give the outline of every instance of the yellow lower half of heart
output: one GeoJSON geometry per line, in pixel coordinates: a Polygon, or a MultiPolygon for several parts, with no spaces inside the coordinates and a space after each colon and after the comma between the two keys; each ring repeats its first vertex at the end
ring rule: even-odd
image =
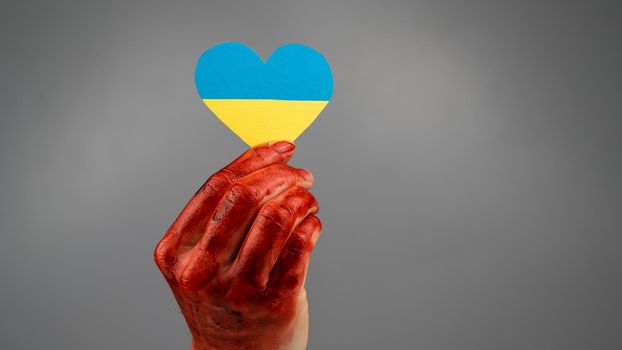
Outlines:
{"type": "Polygon", "coordinates": [[[252,147],[265,142],[281,140],[294,141],[316,118],[329,102],[327,101],[272,100],[248,99],[202,99],[208,108],[227,126],[246,143],[252,147]]]}

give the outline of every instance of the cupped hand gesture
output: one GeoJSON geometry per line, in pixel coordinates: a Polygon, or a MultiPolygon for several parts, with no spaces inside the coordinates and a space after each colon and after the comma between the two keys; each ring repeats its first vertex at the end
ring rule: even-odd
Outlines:
{"type": "Polygon", "coordinates": [[[154,255],[156,263],[168,282],[192,333],[192,348],[197,350],[214,349],[304,349],[306,345],[308,325],[306,293],[303,286],[311,252],[321,232],[317,201],[309,191],[314,179],[308,171],[291,167],[287,163],[294,153],[294,143],[282,141],[258,146],[249,150],[211,177],[190,200],[156,247],[154,255]]]}

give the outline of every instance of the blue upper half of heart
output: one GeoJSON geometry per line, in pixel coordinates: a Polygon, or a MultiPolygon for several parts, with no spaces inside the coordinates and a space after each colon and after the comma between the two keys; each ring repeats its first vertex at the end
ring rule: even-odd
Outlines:
{"type": "Polygon", "coordinates": [[[203,53],[197,64],[195,74],[195,81],[198,92],[202,99],[270,99],[287,100],[326,101],[330,100],[333,90],[333,80],[330,68],[324,57],[314,49],[300,44],[287,44],[276,49],[264,64],[260,57],[250,48],[240,43],[224,43],[213,47],[203,53]]]}

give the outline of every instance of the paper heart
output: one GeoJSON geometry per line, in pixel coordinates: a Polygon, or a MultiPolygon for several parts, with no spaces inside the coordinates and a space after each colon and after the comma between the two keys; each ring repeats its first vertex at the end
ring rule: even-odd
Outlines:
{"type": "Polygon", "coordinates": [[[332,95],[333,81],[331,70],[325,58],[316,50],[300,44],[287,44],[276,49],[264,64],[260,57],[250,48],[240,43],[223,43],[209,49],[202,54],[197,63],[195,74],[196,87],[200,97],[211,111],[238,136],[251,147],[268,141],[281,140],[294,141],[316,118],[328,103],[332,95]]]}

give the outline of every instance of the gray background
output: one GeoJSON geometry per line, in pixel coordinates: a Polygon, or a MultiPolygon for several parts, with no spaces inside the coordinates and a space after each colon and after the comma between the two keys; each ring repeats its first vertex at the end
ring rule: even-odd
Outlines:
{"type": "Polygon", "coordinates": [[[178,308],[151,258],[153,248],[180,209],[205,178],[246,148],[203,106],[195,91],[192,70],[202,50],[223,41],[241,41],[253,47],[265,58],[282,43],[301,42],[321,50],[332,65],[335,81],[334,99],[297,143],[299,148],[293,164],[313,171],[325,229],[314,256],[308,280],[311,310],[310,349],[622,349],[622,137],[622,9],[615,1],[311,1],[138,2],[134,1],[3,1],[0,13],[0,178],[2,191],[0,219],[0,349],[188,349],[189,337],[178,308]]]}

